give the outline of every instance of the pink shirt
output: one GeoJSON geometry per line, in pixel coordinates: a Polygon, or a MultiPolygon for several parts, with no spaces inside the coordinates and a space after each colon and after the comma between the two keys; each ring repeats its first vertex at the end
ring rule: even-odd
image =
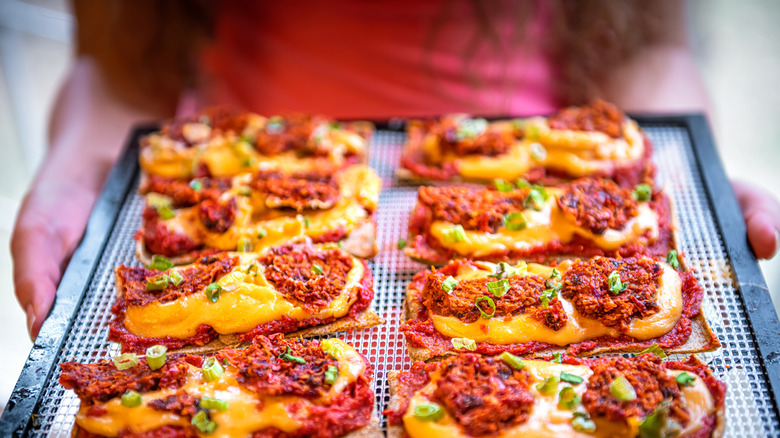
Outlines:
{"type": "Polygon", "coordinates": [[[461,112],[488,115],[530,114],[552,112],[557,106],[553,98],[551,65],[538,48],[544,34],[547,12],[542,1],[530,1],[525,9],[533,15],[525,27],[517,25],[518,3],[513,1],[484,2],[495,37],[479,28],[474,6],[465,0],[339,0],[243,1],[231,0],[221,5],[214,42],[205,49],[202,56],[205,84],[202,94],[206,104],[231,104],[267,115],[288,111],[313,112],[335,117],[384,118],[395,116],[414,116],[461,112]],[[526,44],[519,41],[524,32],[528,35],[526,44]]]}

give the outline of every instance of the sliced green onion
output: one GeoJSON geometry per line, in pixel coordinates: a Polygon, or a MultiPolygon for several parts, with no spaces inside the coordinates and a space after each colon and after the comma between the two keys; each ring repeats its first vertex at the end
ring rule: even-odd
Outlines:
{"type": "Polygon", "coordinates": [[[252,250],[252,244],[251,240],[247,237],[241,237],[238,241],[237,246],[237,250],[240,252],[251,252],[252,250]]]}
{"type": "Polygon", "coordinates": [[[537,126],[533,125],[528,125],[528,123],[525,127],[525,137],[529,140],[537,140],[539,136],[539,129],[537,126]]]}
{"type": "Polygon", "coordinates": [[[324,374],[326,383],[332,385],[334,384],[338,376],[339,372],[338,371],[338,367],[330,365],[324,374]]]}
{"type": "Polygon", "coordinates": [[[228,402],[224,400],[217,399],[204,396],[200,401],[199,406],[204,409],[212,409],[222,411],[228,411],[228,402]]]}
{"type": "Polygon", "coordinates": [[[404,239],[402,238],[397,241],[397,249],[401,250],[405,248],[407,245],[407,241],[404,239]]]}
{"type": "Polygon", "coordinates": [[[495,315],[496,311],[496,304],[490,297],[484,296],[479,298],[475,302],[475,306],[479,311],[483,319],[490,319],[495,315]],[[492,313],[488,314],[479,305],[481,301],[486,301],[489,307],[492,309],[492,313]]]}
{"type": "Polygon", "coordinates": [[[210,284],[205,288],[205,292],[207,299],[214,303],[218,301],[222,289],[221,285],[215,282],[210,284]]]}
{"type": "Polygon", "coordinates": [[[458,224],[445,231],[444,234],[445,240],[451,243],[455,243],[465,241],[467,236],[466,237],[465,231],[462,225],[458,224]]]}
{"type": "Polygon", "coordinates": [[[515,212],[504,215],[504,224],[507,229],[511,231],[519,231],[527,228],[527,220],[525,216],[522,212],[515,212]]]}
{"type": "Polygon", "coordinates": [[[575,415],[571,423],[573,429],[578,432],[587,433],[594,433],[596,430],[596,426],[594,422],[588,417],[575,415]]]}
{"type": "Polygon", "coordinates": [[[562,353],[560,352],[557,352],[553,353],[553,358],[551,362],[561,364],[562,362],[562,353]]]}
{"type": "Polygon", "coordinates": [[[521,268],[514,268],[506,262],[500,262],[494,267],[494,272],[487,276],[498,279],[502,279],[517,275],[519,270],[526,268],[525,262],[521,262],[521,268]]]}
{"type": "Polygon", "coordinates": [[[173,211],[173,206],[171,197],[156,193],[148,193],[146,197],[148,205],[154,208],[157,212],[160,217],[165,220],[173,218],[175,215],[173,211]]]}
{"type": "Polygon", "coordinates": [[[209,434],[213,433],[217,426],[216,421],[210,420],[206,412],[207,411],[200,411],[195,415],[194,415],[190,423],[195,427],[201,432],[205,434],[209,434]]]}
{"type": "Polygon", "coordinates": [[[576,385],[577,385],[583,382],[584,380],[582,377],[577,375],[564,372],[561,372],[560,376],[560,380],[569,383],[576,385]]]}
{"type": "Polygon", "coordinates": [[[667,253],[666,260],[667,264],[669,264],[672,268],[677,269],[678,269],[679,265],[679,263],[676,250],[672,249],[667,253]]]}
{"type": "Polygon", "coordinates": [[[636,200],[641,202],[650,200],[652,196],[652,187],[647,184],[638,184],[633,191],[633,195],[636,200]]]}
{"type": "Polygon", "coordinates": [[[532,143],[530,146],[530,154],[533,159],[538,162],[543,162],[547,157],[547,151],[545,147],[539,143],[532,143]]]}
{"type": "Polygon", "coordinates": [[[638,427],[638,436],[641,438],[656,438],[675,437],[679,435],[681,431],[681,427],[679,423],[669,419],[670,403],[668,400],[663,400],[654,411],[641,422],[638,427]]]}
{"type": "Polygon", "coordinates": [[[314,263],[311,268],[311,271],[316,275],[321,275],[323,271],[323,269],[321,265],[314,263]]]}
{"type": "Polygon", "coordinates": [[[305,228],[309,228],[310,226],[310,221],[309,217],[305,216],[303,218],[304,222],[304,226],[305,228]]]}
{"type": "Polygon", "coordinates": [[[518,178],[515,182],[515,183],[518,188],[519,189],[530,188],[531,186],[531,184],[526,180],[522,178],[518,178]]]}
{"type": "Polygon", "coordinates": [[[557,391],[559,380],[558,376],[550,376],[546,378],[545,377],[544,381],[536,385],[536,389],[542,394],[547,395],[554,395],[557,391]]]}
{"type": "Polygon", "coordinates": [[[222,363],[224,366],[228,366],[229,364],[229,362],[227,358],[224,358],[222,359],[222,363]]]}
{"type": "Polygon", "coordinates": [[[150,291],[156,291],[163,290],[167,288],[170,281],[170,277],[164,274],[153,277],[147,279],[145,287],[145,290],[150,291]]]}
{"type": "Polygon", "coordinates": [[[172,270],[169,275],[169,280],[173,285],[178,286],[184,280],[183,276],[180,272],[176,270],[172,270]]]}
{"type": "Polygon", "coordinates": [[[156,208],[157,212],[161,219],[166,220],[167,220],[171,219],[175,217],[175,214],[171,206],[163,205],[156,208]]]}
{"type": "Polygon", "coordinates": [[[224,372],[223,368],[220,364],[214,357],[209,357],[204,363],[202,369],[204,378],[206,382],[210,382],[215,380],[219,378],[224,372]]]}
{"type": "Polygon", "coordinates": [[[455,132],[456,138],[459,140],[463,140],[469,138],[476,137],[484,133],[488,126],[488,123],[485,119],[479,118],[473,119],[466,119],[461,122],[455,132]]]}
{"type": "Polygon", "coordinates": [[[259,229],[257,233],[257,239],[261,239],[267,236],[267,231],[263,229],[259,229]]]}
{"type": "Polygon", "coordinates": [[[656,343],[654,342],[651,346],[644,350],[638,354],[651,353],[662,359],[664,359],[668,357],[664,350],[656,343]]]}
{"type": "Polygon", "coordinates": [[[148,267],[149,269],[161,271],[165,271],[169,269],[175,265],[164,256],[156,254],[152,256],[151,262],[148,267]]]}
{"type": "Polygon", "coordinates": [[[685,371],[677,375],[676,379],[675,379],[678,385],[683,386],[694,386],[695,376],[685,371]]]}
{"type": "Polygon", "coordinates": [[[514,186],[512,183],[502,179],[495,179],[494,182],[495,188],[496,186],[497,191],[502,192],[509,192],[513,190],[514,190],[514,186]]]}
{"type": "Polygon", "coordinates": [[[618,376],[620,377],[615,378],[610,385],[610,390],[611,394],[621,401],[628,401],[635,400],[637,397],[636,393],[633,387],[627,379],[623,376],[618,376]]]}
{"type": "Polygon", "coordinates": [[[554,279],[560,280],[561,278],[560,270],[559,272],[557,269],[558,268],[553,268],[551,274],[550,279],[552,280],[556,280],[554,279]]]}
{"type": "Polygon", "coordinates": [[[167,347],[160,345],[155,345],[146,349],[146,357],[148,366],[153,370],[156,370],[162,368],[166,362],[167,358],[167,347]]]}
{"type": "Polygon", "coordinates": [[[132,367],[138,364],[138,356],[134,353],[127,353],[114,357],[112,360],[117,369],[124,370],[132,367]]]}
{"type": "Polygon", "coordinates": [[[415,418],[421,421],[437,421],[441,419],[444,415],[444,411],[438,404],[431,402],[416,405],[413,410],[413,414],[415,418]]]}
{"type": "Polygon", "coordinates": [[[521,370],[525,368],[525,366],[522,361],[520,357],[514,355],[506,351],[504,351],[497,357],[512,368],[514,369],[521,370]]]}
{"type": "Polygon", "coordinates": [[[561,287],[562,286],[559,285],[546,289],[540,293],[541,307],[546,308],[549,306],[549,302],[553,299],[557,297],[561,287]]]}
{"type": "Polygon", "coordinates": [[[280,355],[279,358],[285,361],[298,363],[301,364],[305,364],[306,360],[300,357],[295,356],[290,354],[290,350],[291,351],[289,346],[286,347],[286,352],[280,355]]]}
{"type": "Polygon", "coordinates": [[[142,403],[142,399],[141,394],[133,390],[127,390],[121,397],[121,405],[125,407],[132,408],[140,406],[142,403]]]}
{"type": "Polygon", "coordinates": [[[240,186],[237,191],[238,195],[242,196],[247,197],[251,196],[251,189],[247,186],[240,186]]]}
{"type": "Polygon", "coordinates": [[[537,185],[532,185],[530,191],[524,201],[524,207],[528,207],[532,208],[537,211],[539,211],[543,209],[545,201],[549,198],[549,194],[543,186],[537,185]]]}
{"type": "Polygon", "coordinates": [[[454,278],[455,277],[449,276],[443,281],[441,288],[446,292],[451,293],[454,289],[458,284],[460,282],[454,278]]]}
{"type": "Polygon", "coordinates": [[[507,278],[492,282],[489,282],[486,284],[489,292],[493,294],[494,296],[499,297],[504,296],[509,290],[511,286],[507,278]]]}
{"type": "Polygon", "coordinates": [[[196,191],[200,191],[201,190],[203,185],[200,179],[194,179],[190,181],[189,185],[192,189],[196,191]]]}
{"type": "Polygon", "coordinates": [[[458,350],[465,349],[471,351],[476,351],[476,343],[473,339],[462,337],[464,338],[452,338],[451,343],[454,349],[458,350]]]}
{"type": "Polygon", "coordinates": [[[619,273],[616,271],[612,271],[608,277],[609,285],[609,289],[612,294],[615,295],[619,294],[627,288],[627,284],[624,284],[621,280],[619,273]]]}
{"type": "Polygon", "coordinates": [[[244,271],[248,274],[253,274],[251,275],[255,276],[259,273],[259,269],[257,264],[253,263],[244,271]]]}
{"type": "Polygon", "coordinates": [[[581,402],[581,397],[576,393],[572,387],[566,386],[560,391],[559,396],[558,407],[564,409],[569,410],[573,410],[580,406],[581,402]]]}

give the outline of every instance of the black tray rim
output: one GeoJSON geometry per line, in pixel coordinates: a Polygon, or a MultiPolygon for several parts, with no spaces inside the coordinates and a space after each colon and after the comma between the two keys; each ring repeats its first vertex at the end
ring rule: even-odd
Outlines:
{"type": "MultiPolygon", "coordinates": [[[[158,124],[143,124],[132,127],[120,159],[114,164],[90,215],[85,232],[65,271],[57,291],[55,303],[32,348],[0,420],[0,435],[24,437],[28,431],[39,426],[35,413],[39,407],[42,391],[57,364],[56,359],[69,332],[75,315],[85,295],[118,217],[139,170],[138,155],[140,138],[157,129],[158,124]]],[[[697,167],[700,172],[709,204],[733,269],[739,295],[747,315],[753,340],[758,348],[759,363],[767,377],[772,404],[776,417],[780,417],[777,402],[780,398],[780,324],[769,291],[755,255],[746,238],[746,226],[731,184],[724,169],[706,117],[701,113],[684,113],[680,114],[629,114],[641,125],[676,125],[686,129],[690,137],[697,167]]],[[[403,131],[404,118],[373,121],[379,130],[403,131]]],[[[488,117],[495,120],[504,117],[488,117]]]]}

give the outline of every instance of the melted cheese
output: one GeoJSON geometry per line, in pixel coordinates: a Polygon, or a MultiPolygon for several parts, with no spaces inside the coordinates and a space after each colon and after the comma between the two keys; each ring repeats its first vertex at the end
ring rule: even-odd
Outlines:
{"type": "Polygon", "coordinates": [[[474,257],[480,257],[508,251],[525,251],[557,241],[568,243],[577,235],[586,238],[603,250],[615,250],[628,243],[645,240],[641,236],[649,230],[651,239],[658,237],[658,214],[645,202],[639,203],[637,216],[630,219],[621,230],[609,229],[598,235],[576,224],[561,211],[556,202],[556,197],[560,195],[560,190],[549,188],[550,195],[541,211],[529,209],[523,211],[527,221],[527,227],[522,230],[512,230],[502,227],[495,233],[470,230],[465,230],[466,238],[458,243],[447,239],[447,232],[452,228],[452,224],[444,221],[431,222],[430,233],[444,247],[455,251],[459,254],[474,257]]]}
{"type": "Polygon", "coordinates": [[[242,263],[219,281],[223,288],[216,303],[210,301],[203,290],[179,299],[164,303],[157,302],[141,306],[127,306],[124,325],[132,333],[139,336],[160,338],[168,336],[181,339],[194,336],[200,325],[207,324],[220,334],[243,333],[251,330],[259,325],[280,319],[285,316],[298,320],[313,318],[338,318],[347,315],[351,306],[357,299],[357,291],[364,273],[364,265],[356,259],[353,260],[353,268],[347,273],[347,282],[342,293],[322,309],[314,313],[310,313],[288,300],[264,278],[264,269],[260,267],[258,275],[247,275],[246,271],[256,258],[257,254],[246,253],[240,254],[242,263]]]}
{"type": "MultiPolygon", "coordinates": [[[[621,332],[603,325],[597,320],[583,316],[575,309],[572,303],[559,295],[562,306],[568,317],[567,324],[557,331],[544,325],[539,321],[526,314],[503,318],[480,319],[472,323],[466,323],[455,317],[443,316],[432,314],[431,318],[437,331],[451,338],[462,337],[473,339],[477,342],[488,342],[494,344],[504,344],[534,342],[546,342],[561,346],[573,344],[605,335],[619,337],[621,332]]],[[[633,320],[626,334],[640,340],[652,339],[661,336],[670,331],[681,317],[682,309],[681,279],[676,271],[668,265],[661,263],[664,269],[658,285],[656,300],[659,306],[659,311],[645,318],[633,320]]],[[[485,277],[491,270],[482,270],[468,273],[468,278],[485,277]]],[[[558,267],[562,274],[568,269],[568,265],[562,265],[558,267]]]]}
{"type": "Polygon", "coordinates": [[[198,206],[176,210],[173,219],[159,221],[170,230],[189,236],[208,247],[226,251],[235,250],[240,238],[247,237],[255,250],[293,241],[300,241],[307,237],[316,238],[328,233],[341,230],[348,234],[369,218],[369,212],[377,209],[381,181],[374,171],[366,166],[358,165],[349,167],[339,174],[340,198],[332,208],[321,210],[307,210],[301,213],[283,210],[265,208],[262,197],[254,193],[251,197],[239,196],[238,191],[242,184],[246,184],[252,177],[247,174],[234,178],[234,188],[223,195],[222,200],[234,198],[236,202],[236,217],[233,225],[224,233],[211,232],[204,227],[198,216],[198,206]]]}
{"type": "MultiPolygon", "coordinates": [[[[587,434],[575,431],[570,425],[574,412],[557,408],[558,394],[545,395],[538,392],[535,387],[537,383],[543,381],[546,377],[559,376],[562,371],[582,377],[587,381],[592,373],[589,367],[524,360],[525,368],[534,380],[529,389],[535,398],[535,403],[526,422],[503,430],[498,436],[502,438],[569,437],[573,438],[598,437],[635,437],[640,419],[632,419],[631,426],[602,419],[594,419],[597,426],[595,434],[587,434]]],[[[468,436],[450,414],[445,411],[443,418],[435,422],[418,421],[412,414],[415,406],[429,401],[436,387],[438,377],[434,372],[431,376],[431,382],[413,395],[403,421],[407,434],[412,438],[455,438],[468,436]]],[[[692,435],[701,425],[701,420],[715,410],[713,399],[705,384],[698,377],[692,386],[682,388],[683,405],[690,411],[691,420],[680,436],[692,435]]],[[[580,397],[586,391],[586,384],[572,385],[562,382],[558,386],[559,391],[565,386],[571,386],[580,397]]],[[[668,370],[669,375],[677,375],[678,371],[668,370]]],[[[578,411],[584,412],[584,408],[579,406],[578,411]]]]}
{"type": "MultiPolygon", "coordinates": [[[[352,347],[340,340],[336,339],[341,347],[341,353],[337,356],[339,372],[338,378],[329,391],[319,400],[312,401],[294,396],[260,396],[240,386],[235,378],[237,371],[234,367],[228,366],[223,375],[215,381],[204,382],[200,368],[190,366],[186,383],[181,388],[195,398],[209,397],[227,401],[228,411],[209,410],[209,417],[219,425],[211,437],[248,437],[255,432],[272,426],[289,433],[296,431],[300,426],[300,422],[307,414],[307,407],[315,403],[324,403],[331,399],[365,372],[365,364],[360,356],[352,347]],[[294,414],[288,411],[288,407],[294,403],[302,404],[302,408],[296,410],[294,414]]],[[[156,410],[147,406],[148,401],[164,398],[174,394],[179,390],[165,389],[142,394],[143,405],[129,409],[123,406],[119,397],[97,405],[107,408],[107,413],[101,416],[92,416],[86,415],[90,407],[82,405],[76,417],[76,423],[85,430],[100,435],[111,437],[118,436],[119,431],[128,429],[134,432],[145,432],[167,425],[186,426],[190,424],[190,419],[173,413],[156,410]]]]}

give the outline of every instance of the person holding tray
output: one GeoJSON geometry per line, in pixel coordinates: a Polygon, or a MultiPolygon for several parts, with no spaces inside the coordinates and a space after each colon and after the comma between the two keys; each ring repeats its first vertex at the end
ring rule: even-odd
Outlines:
{"type": "MultiPolygon", "coordinates": [[[[647,112],[707,111],[707,99],[686,40],[684,3],[669,1],[537,1],[481,3],[476,1],[392,2],[337,1],[266,2],[114,1],[75,0],[77,54],[53,109],[50,127],[50,149],[21,207],[12,239],[16,296],[27,315],[29,335],[35,338],[52,305],[61,275],[85,228],[89,213],[109,170],[121,150],[127,133],[134,123],[192,113],[197,107],[225,103],[267,115],[293,110],[339,117],[386,118],[465,112],[482,115],[543,114],[601,96],[628,111],[647,112]]],[[[770,258],[777,252],[780,227],[780,204],[767,191],[745,182],[733,183],[747,226],[747,236],[759,258],[770,258]]]]}

